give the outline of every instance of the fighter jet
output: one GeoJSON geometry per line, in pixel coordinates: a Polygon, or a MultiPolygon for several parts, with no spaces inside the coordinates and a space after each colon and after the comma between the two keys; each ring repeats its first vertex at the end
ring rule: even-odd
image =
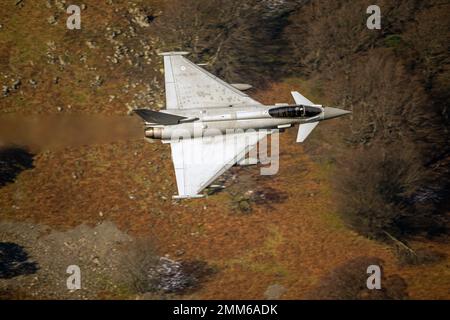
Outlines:
{"type": "Polygon", "coordinates": [[[145,121],[145,137],[151,139],[159,139],[170,144],[179,194],[173,197],[177,199],[204,197],[201,192],[232,166],[240,163],[251,149],[255,148],[260,140],[271,134],[276,130],[284,130],[299,123],[297,142],[304,142],[319,122],[349,114],[349,111],[315,104],[298,92],[292,92],[295,104],[264,105],[242,92],[252,86],[243,84],[228,84],[196,64],[185,58],[186,52],[167,52],[159,54],[164,58],[166,109],[159,111],[147,109],[136,109],[135,112],[145,121]]]}

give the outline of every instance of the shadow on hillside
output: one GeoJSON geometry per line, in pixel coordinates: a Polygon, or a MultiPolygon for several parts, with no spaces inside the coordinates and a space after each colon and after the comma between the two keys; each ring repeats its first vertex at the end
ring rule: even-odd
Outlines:
{"type": "Polygon", "coordinates": [[[9,183],[12,183],[21,172],[27,169],[33,168],[33,155],[26,150],[18,147],[5,147],[0,149],[0,187],[2,187],[9,183]]]}
{"type": "Polygon", "coordinates": [[[25,251],[23,247],[17,244],[8,242],[2,242],[0,245],[0,279],[10,279],[17,276],[24,275],[33,274],[37,272],[38,268],[37,263],[29,261],[29,257],[27,252],[25,251]]]}

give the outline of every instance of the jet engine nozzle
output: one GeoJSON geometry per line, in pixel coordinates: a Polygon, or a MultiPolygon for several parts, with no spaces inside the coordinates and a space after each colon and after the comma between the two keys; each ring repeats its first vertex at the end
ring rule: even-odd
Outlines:
{"type": "Polygon", "coordinates": [[[149,128],[145,130],[145,136],[146,138],[155,139],[162,139],[163,128],[149,128]]]}

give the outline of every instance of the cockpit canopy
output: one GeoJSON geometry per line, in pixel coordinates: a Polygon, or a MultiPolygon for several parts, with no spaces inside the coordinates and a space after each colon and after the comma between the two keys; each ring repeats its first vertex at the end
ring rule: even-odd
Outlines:
{"type": "Polygon", "coordinates": [[[295,105],[291,106],[287,106],[277,107],[268,110],[270,116],[276,118],[308,118],[316,116],[322,113],[322,109],[320,107],[300,105],[295,105]]]}

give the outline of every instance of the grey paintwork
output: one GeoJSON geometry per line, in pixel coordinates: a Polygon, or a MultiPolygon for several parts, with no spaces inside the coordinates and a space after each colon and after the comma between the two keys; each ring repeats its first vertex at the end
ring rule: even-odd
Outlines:
{"type": "MultiPolygon", "coordinates": [[[[160,111],[162,112],[190,119],[199,119],[191,122],[172,125],[162,125],[154,124],[153,127],[163,128],[161,139],[168,140],[172,138],[185,137],[192,137],[211,136],[225,133],[230,130],[245,130],[252,129],[256,130],[285,128],[296,124],[307,123],[326,120],[350,113],[344,110],[333,108],[325,107],[320,115],[308,118],[274,118],[269,115],[269,109],[280,107],[278,104],[271,106],[254,106],[236,107],[205,109],[199,109],[160,111]]],[[[314,106],[321,108],[318,104],[314,106]]]]}
{"type": "Polygon", "coordinates": [[[260,103],[238,89],[248,89],[249,85],[230,85],[185,58],[186,52],[169,52],[164,54],[166,109],[158,112],[141,109],[135,112],[145,120],[147,138],[162,139],[163,142],[170,143],[178,191],[177,198],[192,198],[201,196],[200,192],[235,163],[243,163],[246,154],[275,129],[284,129],[300,124],[296,142],[304,142],[320,121],[342,116],[350,112],[334,108],[325,108],[312,102],[298,92],[291,92],[296,105],[280,104],[267,106],[260,103]],[[218,136],[213,139],[201,139],[206,136],[218,136]]]}

